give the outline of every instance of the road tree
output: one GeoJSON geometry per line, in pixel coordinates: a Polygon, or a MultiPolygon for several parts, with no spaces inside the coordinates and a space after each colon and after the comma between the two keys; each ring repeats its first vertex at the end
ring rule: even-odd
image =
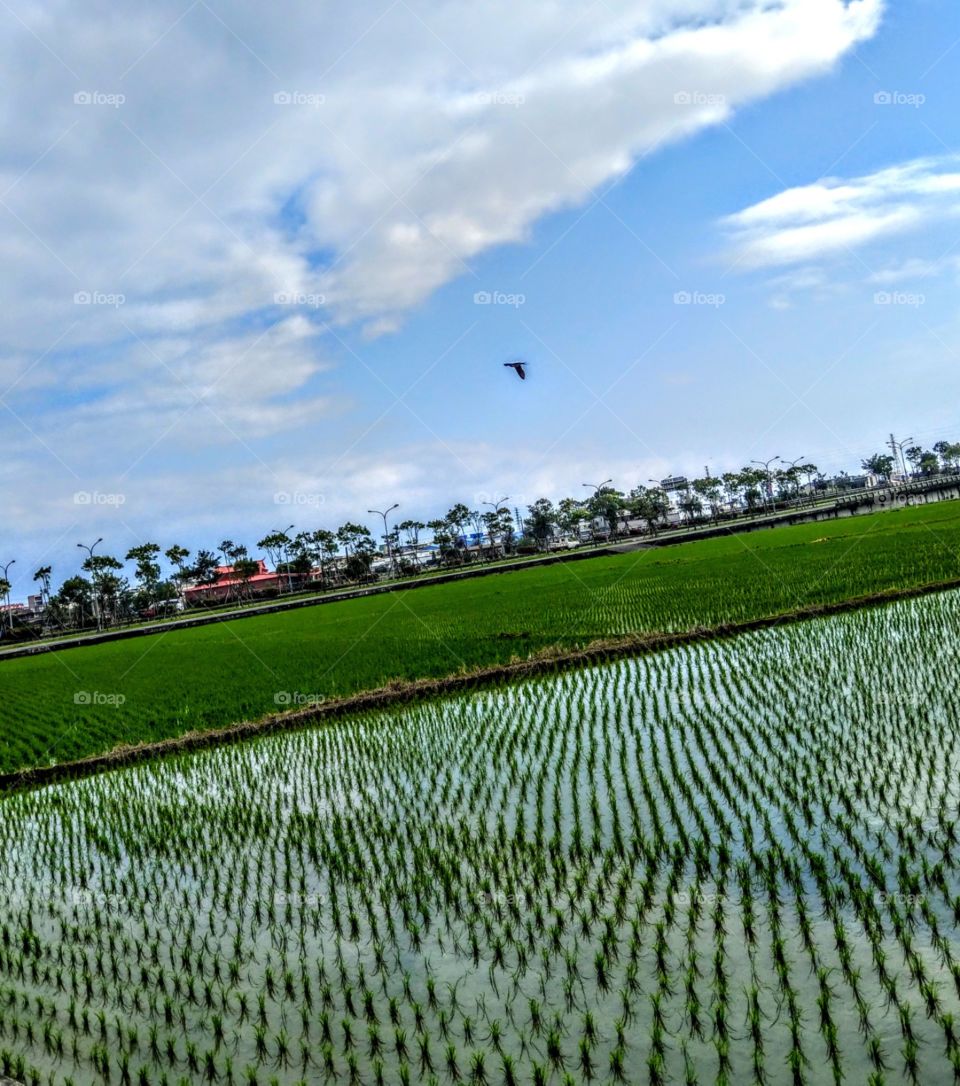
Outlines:
{"type": "Polygon", "coordinates": [[[545,549],[552,537],[557,518],[556,511],[551,501],[546,498],[540,498],[528,507],[529,517],[524,521],[525,530],[533,537],[539,549],[545,549]]]}
{"type": "Polygon", "coordinates": [[[889,454],[876,453],[862,460],[861,466],[865,471],[878,476],[883,479],[889,480],[893,472],[895,461],[893,456],[889,454]]]}

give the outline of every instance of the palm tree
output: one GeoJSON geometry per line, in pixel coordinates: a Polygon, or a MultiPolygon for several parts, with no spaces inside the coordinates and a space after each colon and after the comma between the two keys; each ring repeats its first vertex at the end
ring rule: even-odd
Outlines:
{"type": "Polygon", "coordinates": [[[453,549],[453,540],[450,525],[447,519],[442,518],[433,520],[427,523],[426,527],[430,529],[433,534],[434,543],[439,547],[440,557],[445,564],[449,562],[453,549]]]}
{"type": "Polygon", "coordinates": [[[325,529],[318,529],[311,534],[312,552],[318,561],[323,587],[327,587],[326,563],[334,558],[337,554],[338,544],[337,535],[325,529]]]}
{"type": "Polygon", "coordinates": [[[44,606],[49,605],[50,595],[50,587],[52,572],[52,566],[48,565],[37,569],[33,575],[34,582],[39,582],[41,586],[41,601],[44,606]]]}
{"type": "Polygon", "coordinates": [[[472,510],[468,513],[470,521],[473,526],[477,542],[478,555],[482,560],[483,556],[483,549],[482,542],[484,531],[484,525],[483,516],[480,511],[472,510]]]}
{"type": "Polygon", "coordinates": [[[249,588],[249,583],[251,579],[259,570],[259,563],[252,559],[245,557],[241,557],[234,561],[233,566],[233,576],[239,580],[240,584],[239,592],[241,599],[248,595],[249,588]]]}
{"type": "Polygon", "coordinates": [[[164,552],[164,556],[176,569],[174,580],[177,586],[178,597],[182,600],[184,588],[188,573],[185,567],[186,560],[190,555],[190,550],[178,545],[173,545],[164,552]]]}
{"type": "Polygon", "coordinates": [[[108,576],[112,576],[114,572],[122,570],[122,563],[112,556],[108,555],[98,555],[92,553],[83,561],[82,568],[91,575],[98,630],[103,626],[104,605],[110,592],[116,595],[114,583],[106,581],[108,576]]]}
{"type": "Polygon", "coordinates": [[[52,602],[55,608],[64,612],[65,616],[72,616],[75,611],[78,618],[77,626],[84,628],[84,606],[92,610],[94,602],[94,592],[93,587],[89,581],[77,575],[64,581],[52,602]]]}
{"type": "Polygon", "coordinates": [[[406,534],[407,546],[412,549],[414,557],[414,564],[419,568],[419,535],[422,530],[426,528],[426,524],[418,520],[408,519],[401,522],[397,527],[398,531],[402,531],[406,534]]]}
{"type": "Polygon", "coordinates": [[[367,527],[349,521],[338,529],[336,536],[344,550],[345,564],[348,576],[352,573],[354,578],[358,583],[369,570],[375,549],[371,532],[367,527]]]}
{"type": "Polygon", "coordinates": [[[457,503],[451,508],[446,517],[446,521],[449,527],[453,530],[455,534],[453,542],[456,547],[462,546],[462,538],[465,534],[465,527],[470,518],[470,512],[467,506],[462,503],[457,503]]]}
{"type": "Polygon", "coordinates": [[[136,562],[136,576],[140,584],[142,593],[148,604],[153,603],[156,598],[160,578],[161,568],[157,560],[161,549],[159,545],[154,543],[144,543],[129,550],[126,555],[126,560],[136,562]]]}
{"type": "Polygon", "coordinates": [[[202,549],[197,552],[194,564],[190,569],[185,570],[185,578],[194,580],[201,585],[214,584],[217,579],[217,571],[219,564],[217,556],[213,551],[202,549]]]}
{"type": "Polygon", "coordinates": [[[536,541],[538,548],[542,550],[546,548],[553,533],[553,529],[556,523],[556,512],[552,502],[546,498],[541,498],[528,507],[530,515],[525,522],[525,526],[536,541]]]}
{"type": "Polygon", "coordinates": [[[289,551],[291,540],[287,533],[288,530],[272,532],[256,543],[257,547],[266,550],[268,556],[273,564],[275,569],[279,571],[282,561],[287,560],[287,574],[288,588],[292,588],[289,569],[289,551]]]}
{"type": "Polygon", "coordinates": [[[499,533],[500,525],[500,516],[498,512],[487,512],[482,515],[482,521],[484,525],[489,545],[489,556],[493,557],[499,533]]]}
{"type": "Polygon", "coordinates": [[[659,487],[649,489],[640,484],[630,493],[630,502],[632,511],[647,522],[648,530],[652,536],[656,536],[659,523],[665,519],[669,508],[669,500],[665,492],[659,487]]]}
{"type": "MultiPolygon", "coordinates": [[[[12,614],[10,610],[10,593],[12,586],[11,582],[6,577],[0,577],[0,598],[4,599],[6,604],[5,617],[11,630],[13,626],[12,618],[12,614]]],[[[2,632],[3,624],[4,623],[0,622],[0,632],[2,632]]]]}

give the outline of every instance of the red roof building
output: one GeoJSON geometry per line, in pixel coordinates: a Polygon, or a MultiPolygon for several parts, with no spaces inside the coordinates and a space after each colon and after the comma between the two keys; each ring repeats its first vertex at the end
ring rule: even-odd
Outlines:
{"type": "Polygon", "coordinates": [[[256,559],[257,571],[246,580],[234,574],[234,565],[218,566],[215,571],[217,580],[208,584],[199,584],[188,587],[183,591],[187,604],[205,603],[231,600],[281,590],[283,575],[269,571],[263,559],[256,559]]]}

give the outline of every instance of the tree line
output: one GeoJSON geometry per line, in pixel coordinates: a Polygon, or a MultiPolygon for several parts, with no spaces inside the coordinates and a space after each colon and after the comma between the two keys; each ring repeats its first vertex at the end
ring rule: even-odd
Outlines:
{"type": "MultiPolygon", "coordinates": [[[[422,569],[422,546],[428,541],[434,548],[433,560],[446,566],[544,550],[557,538],[617,538],[638,522],[653,536],[667,523],[672,501],[661,483],[620,491],[607,481],[586,498],[536,499],[523,517],[506,506],[506,497],[483,512],[458,502],[443,516],[431,520],[403,519],[382,536],[382,551],[369,528],[352,520],[333,530],[273,531],[255,543],[280,576],[276,592],[301,590],[307,582],[319,589],[372,580],[373,561],[382,553],[392,575],[414,575],[422,569]]],[[[45,625],[54,627],[99,626],[130,620],[147,611],[155,613],[183,599],[186,586],[215,586],[224,579],[219,571],[229,566],[232,600],[246,599],[259,566],[246,545],[225,538],[216,547],[192,551],[176,543],[164,549],[156,542],[145,542],[129,549],[123,558],[95,551],[100,539],[88,551],[80,570],[52,589],[53,567],[43,565],[32,574],[42,601],[45,625]],[[124,562],[133,564],[132,576],[126,574],[124,562]]],[[[852,482],[844,472],[829,482],[813,463],[799,462],[773,467],[770,461],[723,474],[675,481],[677,515],[687,524],[763,509],[852,482]]],[[[903,456],[920,478],[959,468],[960,444],[943,441],[926,450],[917,445],[903,450],[903,456]]],[[[862,460],[862,469],[888,481],[897,467],[894,455],[877,453],[862,460]]],[[[0,577],[0,598],[9,599],[10,581],[0,577]]]]}

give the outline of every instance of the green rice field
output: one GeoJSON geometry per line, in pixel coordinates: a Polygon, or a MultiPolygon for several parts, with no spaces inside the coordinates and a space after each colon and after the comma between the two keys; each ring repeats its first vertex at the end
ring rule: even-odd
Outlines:
{"type": "MultiPolygon", "coordinates": [[[[960,593],[942,594],[466,694],[4,797],[0,808],[0,1071],[29,1084],[442,1084],[696,1083],[707,1084],[936,1084],[960,1081],[960,694],[956,688],[960,593]]],[[[658,588],[625,578],[596,604],[598,621],[627,626],[656,611],[671,559],[661,555],[658,588]]],[[[738,615],[775,600],[757,593],[728,604],[738,615]]],[[[719,616],[724,604],[703,572],[704,606],[719,616]]],[[[571,635],[591,633],[585,608],[571,635]]],[[[679,603],[671,621],[690,620],[679,603]]],[[[320,611],[297,620],[328,621],[320,611]]]]}
{"type": "Polygon", "coordinates": [[[551,645],[570,649],[606,637],[637,632],[678,630],[780,614],[811,604],[960,577],[960,502],[944,502],[892,512],[792,527],[546,567],[210,625],[27,658],[0,660],[0,772],[70,760],[128,743],[151,741],[211,728],[379,686],[392,680],[442,676],[530,655],[551,645]]]}

